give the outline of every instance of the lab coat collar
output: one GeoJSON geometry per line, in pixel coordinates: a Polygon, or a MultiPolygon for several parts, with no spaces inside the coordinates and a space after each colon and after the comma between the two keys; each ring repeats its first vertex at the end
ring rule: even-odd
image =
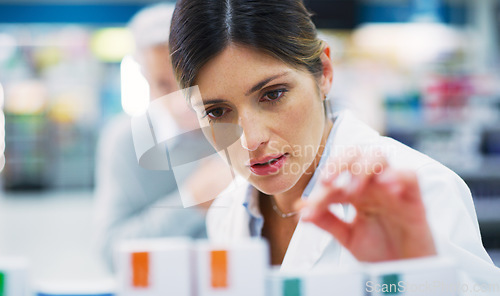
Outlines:
{"type": "Polygon", "coordinates": [[[310,194],[314,187],[318,178],[319,178],[321,171],[330,155],[332,146],[333,139],[336,132],[340,123],[344,117],[342,113],[336,113],[332,119],[333,125],[331,130],[326,141],[324,150],[317,168],[308,183],[302,195],[302,198],[307,198],[310,194]]]}
{"type": "Polygon", "coordinates": [[[259,196],[258,192],[252,185],[248,183],[246,193],[243,201],[243,205],[245,208],[248,214],[253,218],[262,218],[262,214],[260,213],[259,204],[259,196]]]}

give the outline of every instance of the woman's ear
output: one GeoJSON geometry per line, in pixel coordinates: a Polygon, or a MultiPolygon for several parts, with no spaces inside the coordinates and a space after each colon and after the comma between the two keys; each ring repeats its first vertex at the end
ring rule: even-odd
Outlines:
{"type": "Polygon", "coordinates": [[[320,82],[320,89],[322,93],[323,97],[323,99],[326,98],[327,94],[329,93],[333,83],[333,63],[330,56],[330,49],[329,45],[325,43],[325,46],[321,55],[322,69],[322,74],[320,82]]]}

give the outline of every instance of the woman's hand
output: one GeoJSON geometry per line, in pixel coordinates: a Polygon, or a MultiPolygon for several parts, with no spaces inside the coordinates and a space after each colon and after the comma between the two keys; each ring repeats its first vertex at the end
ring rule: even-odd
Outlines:
{"type": "Polygon", "coordinates": [[[351,157],[337,160],[328,164],[326,172],[318,185],[323,187],[312,193],[308,201],[301,205],[302,209],[302,220],[311,222],[330,233],[360,261],[374,262],[435,255],[436,251],[431,232],[426,219],[425,209],[420,192],[417,178],[414,172],[394,169],[388,166],[385,158],[379,153],[372,153],[368,156],[356,150],[351,157]],[[329,205],[337,203],[351,203],[356,210],[356,216],[352,222],[347,223],[335,216],[329,209],[329,205]]]}

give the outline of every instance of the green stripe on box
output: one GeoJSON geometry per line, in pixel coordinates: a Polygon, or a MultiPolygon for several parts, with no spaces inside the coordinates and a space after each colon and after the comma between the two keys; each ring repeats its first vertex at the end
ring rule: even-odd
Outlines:
{"type": "Polygon", "coordinates": [[[388,275],[384,275],[381,277],[382,287],[382,294],[395,295],[399,294],[398,285],[398,284],[400,280],[399,274],[386,274],[388,275]]]}
{"type": "Polygon", "coordinates": [[[3,291],[5,291],[5,277],[4,273],[0,272],[0,296],[4,296],[7,294],[3,291]]]}
{"type": "Polygon", "coordinates": [[[298,278],[285,278],[283,282],[283,296],[301,296],[301,280],[298,278]]]}

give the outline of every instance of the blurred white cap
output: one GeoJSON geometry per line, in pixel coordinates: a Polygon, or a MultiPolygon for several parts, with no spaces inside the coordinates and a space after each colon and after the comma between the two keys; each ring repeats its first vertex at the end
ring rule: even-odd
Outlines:
{"type": "Polygon", "coordinates": [[[167,43],[169,37],[171,20],[175,5],[174,3],[162,3],[146,7],[138,12],[131,20],[128,25],[132,33],[137,49],[140,50],[150,47],[167,43]]]}

